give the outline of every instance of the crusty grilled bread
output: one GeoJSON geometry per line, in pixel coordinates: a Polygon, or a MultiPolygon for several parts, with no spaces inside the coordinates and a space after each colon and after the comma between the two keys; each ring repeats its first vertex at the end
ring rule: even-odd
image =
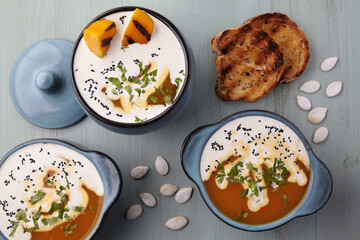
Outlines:
{"type": "Polygon", "coordinates": [[[302,30],[298,27],[296,23],[291,20],[287,15],[280,13],[266,13],[250,19],[244,23],[244,25],[249,24],[253,28],[257,28],[268,33],[271,38],[278,44],[283,54],[284,59],[285,69],[282,77],[281,82],[287,83],[292,81],[299,77],[305,69],[309,60],[310,56],[308,40],[302,30]]]}
{"type": "Polygon", "coordinates": [[[242,26],[222,31],[212,39],[211,44],[216,54],[215,61],[217,74],[216,89],[216,94],[224,100],[243,100],[251,102],[262,98],[273,88],[277,85],[284,70],[283,57],[278,45],[269,37],[267,33],[248,25],[242,26]]]}

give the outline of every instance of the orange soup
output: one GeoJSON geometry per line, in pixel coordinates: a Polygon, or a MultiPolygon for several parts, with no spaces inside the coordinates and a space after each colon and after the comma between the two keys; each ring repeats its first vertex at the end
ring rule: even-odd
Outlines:
{"type": "Polygon", "coordinates": [[[9,157],[0,168],[1,191],[0,198],[0,231],[10,239],[18,240],[79,240],[84,239],[92,232],[98,221],[103,204],[104,189],[100,175],[91,161],[81,154],[67,147],[57,144],[34,143],[18,150],[9,157]]]}
{"type": "Polygon", "coordinates": [[[299,138],[289,127],[274,119],[260,116],[250,116],[234,120],[220,128],[208,141],[203,152],[201,162],[201,175],[208,195],[213,203],[223,214],[236,221],[248,224],[265,224],[280,219],[292,211],[301,201],[306,193],[310,179],[310,162],[305,148],[299,138]]]}

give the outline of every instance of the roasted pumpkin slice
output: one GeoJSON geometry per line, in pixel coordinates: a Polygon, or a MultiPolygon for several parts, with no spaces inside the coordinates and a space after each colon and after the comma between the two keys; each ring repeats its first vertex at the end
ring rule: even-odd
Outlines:
{"type": "Polygon", "coordinates": [[[126,29],[124,35],[122,42],[122,46],[127,46],[130,44],[136,43],[145,44],[149,41],[150,41],[153,31],[154,27],[154,22],[148,14],[141,10],[137,8],[134,12],[126,29]]]}
{"type": "Polygon", "coordinates": [[[117,32],[117,30],[116,26],[114,22],[104,18],[93,23],[87,28],[83,30],[84,39],[86,44],[90,50],[91,51],[97,56],[101,58],[103,58],[104,55],[107,51],[110,46],[110,42],[117,32]]]}

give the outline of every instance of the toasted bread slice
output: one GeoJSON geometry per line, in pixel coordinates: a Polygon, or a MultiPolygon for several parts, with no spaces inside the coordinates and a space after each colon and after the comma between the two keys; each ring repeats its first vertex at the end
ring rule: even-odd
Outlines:
{"type": "Polygon", "coordinates": [[[215,58],[216,69],[217,73],[216,94],[224,100],[243,100],[251,102],[262,98],[273,88],[277,85],[284,70],[283,57],[278,45],[269,37],[267,33],[258,29],[254,28],[249,25],[242,26],[222,31],[212,39],[211,44],[217,56],[215,58]]]}
{"type": "Polygon", "coordinates": [[[283,75],[280,82],[288,83],[294,80],[302,74],[306,67],[310,57],[309,46],[308,41],[303,31],[298,27],[296,23],[291,20],[287,15],[280,13],[266,13],[250,19],[244,23],[244,25],[249,24],[252,28],[257,28],[268,33],[271,38],[279,45],[280,49],[283,53],[285,68],[283,75]]]}

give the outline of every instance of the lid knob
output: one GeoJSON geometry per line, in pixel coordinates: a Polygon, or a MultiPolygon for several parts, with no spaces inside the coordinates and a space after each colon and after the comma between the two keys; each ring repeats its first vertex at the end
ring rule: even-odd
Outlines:
{"type": "Polygon", "coordinates": [[[55,79],[53,73],[52,73],[49,71],[42,71],[38,73],[35,79],[37,87],[41,90],[46,91],[51,89],[55,84],[55,79]]]}

